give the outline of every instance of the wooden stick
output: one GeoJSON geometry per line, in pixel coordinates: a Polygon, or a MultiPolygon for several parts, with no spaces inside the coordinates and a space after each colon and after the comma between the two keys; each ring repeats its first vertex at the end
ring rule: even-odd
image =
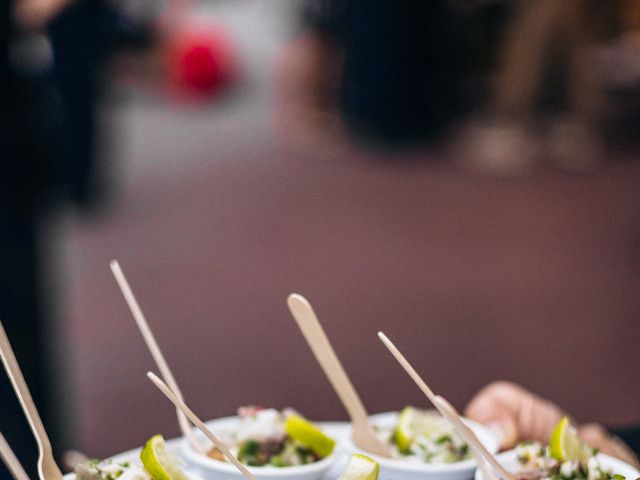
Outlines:
{"type": "Polygon", "coordinates": [[[377,335],[400,364],[414,381],[420,389],[427,397],[431,402],[435,404],[434,400],[435,396],[433,392],[414,369],[404,356],[384,333],[380,331],[377,335]]]}
{"type": "MultiPolygon", "coordinates": [[[[175,379],[158,345],[142,311],[119,264],[117,260],[110,261],[110,267],[138,327],[149,350],[163,378],[180,399],[183,400],[183,397],[175,379]]],[[[202,454],[206,454],[207,450],[198,440],[194,433],[191,425],[187,419],[178,408],[176,411],[180,428],[183,434],[193,449],[202,454]]]]}
{"type": "Polygon", "coordinates": [[[379,438],[369,423],[368,415],[364,406],[334,350],[310,304],[304,297],[298,294],[291,294],[288,298],[288,306],[315,357],[350,416],[352,424],[352,437],[355,445],[359,448],[384,457],[391,457],[391,447],[379,438]]]}
{"type": "Polygon", "coordinates": [[[19,461],[10,447],[4,436],[0,432],[0,456],[15,480],[30,480],[19,461]]]}
{"type": "Polygon", "coordinates": [[[203,434],[221,451],[230,462],[234,464],[247,480],[256,480],[254,475],[230,452],[226,445],[219,440],[193,412],[165,383],[152,372],[147,372],[148,377],[176,407],[182,411],[196,427],[200,429],[203,434]]]}
{"type": "Polygon", "coordinates": [[[37,468],[39,476],[41,480],[63,480],[63,476],[55,462],[50,442],[43,424],[21,371],[10,343],[2,324],[0,322],[0,356],[13,387],[38,445],[39,455],[37,462],[37,468]]]}
{"type": "Polygon", "coordinates": [[[498,473],[504,480],[515,480],[515,476],[508,472],[486,448],[479,440],[473,432],[462,420],[455,408],[445,399],[438,394],[434,399],[434,403],[438,409],[443,415],[456,429],[470,446],[478,452],[498,473]]]}
{"type": "Polygon", "coordinates": [[[433,403],[436,408],[459,432],[472,449],[476,449],[477,453],[483,456],[501,476],[505,480],[515,480],[515,477],[502,466],[477,438],[475,435],[464,423],[457,412],[443,397],[435,395],[432,391],[404,356],[383,332],[378,332],[378,336],[400,364],[410,376],[429,400],[433,403]]]}
{"type": "Polygon", "coordinates": [[[499,478],[494,472],[490,465],[484,457],[471,446],[471,450],[478,467],[482,475],[485,480],[499,480],[499,478]]]}

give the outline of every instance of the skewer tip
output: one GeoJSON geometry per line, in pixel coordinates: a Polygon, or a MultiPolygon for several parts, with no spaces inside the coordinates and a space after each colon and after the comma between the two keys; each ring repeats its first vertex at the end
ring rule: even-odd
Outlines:
{"type": "Polygon", "coordinates": [[[377,335],[382,342],[387,346],[392,344],[392,343],[389,339],[382,331],[378,331],[377,335]]]}
{"type": "Polygon", "coordinates": [[[119,263],[116,259],[112,259],[109,263],[111,269],[113,270],[117,268],[119,268],[119,263]]]}

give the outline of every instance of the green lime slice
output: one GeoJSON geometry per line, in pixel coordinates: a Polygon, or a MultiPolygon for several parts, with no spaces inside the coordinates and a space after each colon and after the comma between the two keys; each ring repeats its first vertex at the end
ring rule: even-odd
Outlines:
{"type": "Polygon", "coordinates": [[[321,457],[326,457],[332,453],[336,442],[325,434],[317,427],[312,423],[302,417],[295,415],[291,415],[286,420],[284,428],[289,437],[310,449],[321,457]]]}
{"type": "Polygon", "coordinates": [[[587,466],[588,460],[593,456],[593,449],[580,439],[576,430],[570,423],[568,418],[565,415],[554,428],[551,435],[549,443],[549,448],[551,456],[559,461],[578,460],[583,466],[587,466]]]}
{"type": "Polygon", "coordinates": [[[144,467],[154,480],[187,480],[187,476],[181,471],[175,458],[166,451],[166,445],[162,435],[155,435],[147,442],[140,455],[140,458],[144,467]]]}
{"type": "Polygon", "coordinates": [[[401,411],[395,431],[395,438],[399,451],[407,451],[416,437],[420,436],[431,437],[436,437],[450,433],[451,429],[446,421],[438,415],[427,411],[421,410],[411,406],[407,406],[401,411]]]}
{"type": "Polygon", "coordinates": [[[352,455],[344,471],[338,480],[377,480],[379,473],[379,464],[368,456],[356,453],[352,455]]]}

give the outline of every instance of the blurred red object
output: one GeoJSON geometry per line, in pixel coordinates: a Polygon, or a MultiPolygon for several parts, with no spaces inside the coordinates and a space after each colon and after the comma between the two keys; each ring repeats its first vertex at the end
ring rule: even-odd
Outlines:
{"type": "Polygon", "coordinates": [[[197,100],[210,99],[217,96],[238,78],[238,72],[237,63],[232,45],[231,37],[223,27],[218,25],[204,25],[192,20],[185,19],[179,26],[175,27],[166,39],[166,64],[170,95],[185,100],[197,100]]]}

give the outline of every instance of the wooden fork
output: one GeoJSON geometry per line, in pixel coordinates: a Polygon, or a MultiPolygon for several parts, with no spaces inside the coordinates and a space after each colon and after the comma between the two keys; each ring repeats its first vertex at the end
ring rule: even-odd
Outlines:
{"type": "Polygon", "coordinates": [[[17,361],[3,326],[0,322],[0,354],[4,366],[37,442],[39,453],[37,464],[38,473],[41,480],[63,480],[63,476],[54,459],[50,442],[17,361]]]}

